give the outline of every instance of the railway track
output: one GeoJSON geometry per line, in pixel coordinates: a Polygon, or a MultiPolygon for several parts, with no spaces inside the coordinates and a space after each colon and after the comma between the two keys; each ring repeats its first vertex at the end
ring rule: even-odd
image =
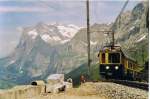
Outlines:
{"type": "Polygon", "coordinates": [[[128,86],[141,89],[148,91],[149,89],[149,84],[147,83],[139,82],[135,81],[121,80],[109,80],[106,82],[111,82],[119,84],[128,86]]]}

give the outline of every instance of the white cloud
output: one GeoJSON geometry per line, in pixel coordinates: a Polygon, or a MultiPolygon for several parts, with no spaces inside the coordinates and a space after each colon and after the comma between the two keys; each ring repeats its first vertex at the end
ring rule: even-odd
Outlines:
{"type": "Polygon", "coordinates": [[[10,6],[0,6],[0,13],[13,12],[46,12],[49,10],[47,8],[33,7],[20,7],[14,6],[16,7],[10,6]]]}

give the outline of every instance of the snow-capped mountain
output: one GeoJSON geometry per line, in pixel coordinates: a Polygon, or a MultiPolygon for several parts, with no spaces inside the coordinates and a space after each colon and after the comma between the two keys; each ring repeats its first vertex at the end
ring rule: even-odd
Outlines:
{"type": "Polygon", "coordinates": [[[78,31],[81,28],[77,26],[72,24],[67,25],[59,24],[48,24],[40,23],[38,24],[34,27],[29,27],[22,30],[26,32],[23,32],[28,35],[33,40],[38,36],[39,36],[43,39],[42,40],[48,43],[55,44],[62,44],[67,42],[71,40],[78,31]]]}
{"type": "Polygon", "coordinates": [[[67,25],[59,24],[50,24],[38,23],[37,25],[23,28],[20,29],[22,33],[19,43],[15,49],[8,57],[1,59],[0,60],[1,68],[3,67],[8,74],[9,75],[5,75],[4,74],[4,78],[8,78],[6,77],[9,76],[9,77],[11,81],[15,80],[15,82],[26,83],[29,81],[30,81],[35,78],[41,78],[41,79],[52,73],[56,73],[57,69],[58,70],[62,63],[60,58],[59,49],[58,47],[63,45],[68,42],[73,38],[80,28],[80,27],[77,26],[72,24],[67,25]]]}

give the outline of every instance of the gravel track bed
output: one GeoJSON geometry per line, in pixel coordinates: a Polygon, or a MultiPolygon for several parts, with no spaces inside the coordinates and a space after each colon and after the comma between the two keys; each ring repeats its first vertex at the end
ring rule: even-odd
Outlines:
{"type": "Polygon", "coordinates": [[[109,99],[148,99],[148,91],[147,91],[140,89],[130,87],[126,86],[113,83],[103,82],[99,83],[94,83],[96,89],[99,94],[109,99]]]}
{"type": "Polygon", "coordinates": [[[33,99],[148,99],[148,91],[147,91],[140,89],[134,88],[126,86],[113,83],[107,82],[98,82],[96,83],[88,82],[83,84],[77,88],[73,88],[69,89],[66,91],[61,93],[55,94],[51,94],[47,93],[44,95],[40,95],[36,97],[30,98],[33,99]]]}

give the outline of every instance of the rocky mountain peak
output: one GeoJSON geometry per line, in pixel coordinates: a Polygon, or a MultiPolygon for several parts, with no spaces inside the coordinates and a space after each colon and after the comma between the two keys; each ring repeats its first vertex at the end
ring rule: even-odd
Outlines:
{"type": "Polygon", "coordinates": [[[34,41],[38,35],[39,36],[44,40],[42,41],[45,41],[47,43],[56,45],[54,44],[62,44],[67,42],[72,39],[77,32],[77,31],[81,28],[77,26],[72,24],[65,25],[61,24],[46,24],[41,22],[36,25],[37,26],[23,28],[23,32],[22,39],[24,39],[24,41],[26,37],[28,39],[25,40],[31,40],[34,41]]]}

